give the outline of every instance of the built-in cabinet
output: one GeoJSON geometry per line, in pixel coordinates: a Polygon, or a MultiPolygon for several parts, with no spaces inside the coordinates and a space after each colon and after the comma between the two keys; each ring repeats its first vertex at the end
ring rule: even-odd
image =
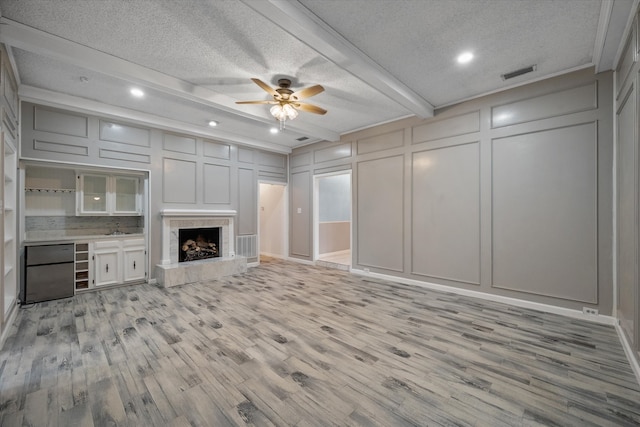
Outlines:
{"type": "Polygon", "coordinates": [[[9,135],[5,133],[3,142],[4,148],[4,155],[3,164],[4,168],[2,216],[3,216],[4,231],[3,242],[4,240],[3,279],[4,287],[3,294],[4,300],[3,302],[5,318],[10,312],[12,306],[15,305],[17,296],[17,282],[18,274],[17,270],[16,231],[17,218],[16,205],[16,186],[17,154],[15,145],[9,135]]]}
{"type": "Polygon", "coordinates": [[[140,178],[135,176],[111,175],[107,175],[88,173],[81,173],[77,175],[77,191],[76,211],[78,215],[142,215],[142,198],[140,192],[140,178]]]}
{"type": "Polygon", "coordinates": [[[75,267],[74,271],[75,277],[75,291],[89,289],[90,280],[89,276],[90,272],[89,267],[89,243],[75,243],[75,255],[74,262],[75,267]]]}
{"type": "Polygon", "coordinates": [[[18,181],[17,176],[18,141],[20,136],[18,119],[19,117],[18,88],[14,73],[6,49],[0,45],[0,221],[3,226],[0,235],[0,271],[3,276],[0,280],[0,337],[4,335],[9,325],[9,321],[16,308],[18,295],[18,284],[20,279],[18,257],[18,241],[17,224],[18,220],[17,185],[18,181]]]}
{"type": "Polygon", "coordinates": [[[145,242],[143,238],[102,241],[97,241],[93,243],[93,260],[94,272],[92,285],[96,287],[112,285],[146,279],[146,251],[145,242]]]}

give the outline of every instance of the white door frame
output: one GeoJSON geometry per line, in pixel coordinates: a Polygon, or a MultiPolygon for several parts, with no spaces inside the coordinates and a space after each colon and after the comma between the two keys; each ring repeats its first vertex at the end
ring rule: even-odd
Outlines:
{"type": "Polygon", "coordinates": [[[289,196],[288,198],[289,187],[288,183],[277,181],[258,179],[257,198],[257,243],[258,265],[260,262],[261,233],[260,226],[260,217],[261,213],[260,198],[260,184],[265,184],[278,185],[284,187],[283,202],[284,206],[283,208],[284,214],[283,223],[283,236],[282,236],[284,244],[283,251],[284,251],[283,258],[284,259],[288,258],[289,250],[289,196]]]}
{"type": "Polygon", "coordinates": [[[319,256],[319,201],[319,180],[326,177],[342,175],[349,175],[350,179],[350,219],[349,217],[350,225],[350,232],[349,230],[350,243],[349,248],[352,249],[353,241],[352,243],[353,211],[353,197],[352,193],[353,189],[352,174],[352,170],[350,169],[321,174],[313,175],[313,213],[312,217],[313,227],[313,261],[318,260],[319,256]]]}

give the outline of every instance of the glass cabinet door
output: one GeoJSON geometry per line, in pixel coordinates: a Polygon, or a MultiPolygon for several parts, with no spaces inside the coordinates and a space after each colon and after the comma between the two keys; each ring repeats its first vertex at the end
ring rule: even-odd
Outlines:
{"type": "Polygon", "coordinates": [[[85,213],[107,213],[107,190],[108,176],[94,175],[86,175],[80,175],[82,190],[81,212],[85,213]]]}
{"type": "Polygon", "coordinates": [[[138,206],[138,178],[115,176],[115,213],[136,213],[139,211],[138,206]]]}

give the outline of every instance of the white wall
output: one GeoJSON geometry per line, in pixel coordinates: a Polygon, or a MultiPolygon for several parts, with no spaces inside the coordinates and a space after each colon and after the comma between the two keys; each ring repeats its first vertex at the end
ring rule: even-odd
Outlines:
{"type": "Polygon", "coordinates": [[[286,212],[285,203],[285,186],[275,184],[259,183],[259,202],[260,210],[259,214],[260,228],[260,253],[272,256],[285,257],[285,216],[286,212]]]}

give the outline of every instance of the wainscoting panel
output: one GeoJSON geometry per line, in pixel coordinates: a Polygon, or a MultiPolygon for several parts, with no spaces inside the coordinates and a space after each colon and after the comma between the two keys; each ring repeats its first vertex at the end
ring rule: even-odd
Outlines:
{"type": "Polygon", "coordinates": [[[230,167],[226,166],[205,163],[203,166],[203,178],[204,203],[211,204],[227,204],[231,203],[230,196],[231,192],[230,187],[231,182],[230,179],[230,167]]]}
{"type": "Polygon", "coordinates": [[[80,156],[88,156],[88,147],[70,144],[59,143],[55,142],[38,140],[33,140],[33,150],[36,151],[56,153],[79,155],[80,156]]]}
{"type": "Polygon", "coordinates": [[[314,152],[314,161],[316,164],[348,157],[352,156],[351,143],[343,143],[345,144],[336,145],[326,148],[319,149],[314,152]]]}
{"type": "Polygon", "coordinates": [[[597,175],[597,127],[595,122],[492,140],[493,232],[493,287],[513,290],[594,304],[598,302],[597,175]]]}
{"type": "Polygon", "coordinates": [[[479,142],[474,143],[414,153],[412,164],[412,273],[427,276],[480,285],[480,219],[479,148],[479,142]]]}
{"type": "Polygon", "coordinates": [[[413,144],[472,133],[480,131],[480,111],[476,111],[445,119],[433,121],[423,125],[414,127],[412,139],[413,144]]]}
{"type": "Polygon", "coordinates": [[[290,156],[290,163],[292,168],[294,168],[302,166],[306,166],[310,165],[311,161],[311,153],[307,152],[303,153],[302,153],[290,156]]]}
{"type": "Polygon", "coordinates": [[[238,234],[257,234],[257,221],[256,217],[257,209],[257,182],[253,169],[238,168],[238,218],[238,234]]]}
{"type": "Polygon", "coordinates": [[[357,166],[357,251],[358,255],[357,263],[362,266],[374,267],[399,272],[403,271],[404,247],[403,231],[404,227],[404,189],[404,156],[394,156],[381,159],[359,162],[357,166]]]}
{"type": "Polygon", "coordinates": [[[404,130],[402,129],[385,134],[362,139],[357,141],[357,154],[360,155],[378,151],[401,147],[404,143],[404,130]]]}
{"type": "Polygon", "coordinates": [[[196,154],[196,139],[193,137],[182,136],[169,133],[163,133],[163,149],[176,152],[188,154],[196,154]]]}
{"type": "Polygon", "coordinates": [[[230,158],[230,145],[215,142],[206,140],[203,141],[204,149],[204,156],[209,157],[222,159],[229,160],[230,158]]]}
{"type": "Polygon", "coordinates": [[[492,107],[492,127],[494,128],[569,114],[594,109],[597,107],[597,82],[591,82],[589,84],[552,93],[498,106],[492,107]]]}
{"type": "Polygon", "coordinates": [[[311,208],[310,193],[311,185],[310,181],[311,177],[309,170],[304,172],[294,173],[291,174],[291,214],[290,221],[291,225],[290,246],[290,251],[292,255],[308,257],[312,254],[310,252],[311,242],[311,214],[310,210],[311,208]]]}
{"type": "Polygon", "coordinates": [[[150,130],[129,125],[100,120],[100,131],[99,135],[100,140],[147,147],[150,147],[150,130]]]}
{"type": "Polygon", "coordinates": [[[100,149],[99,152],[99,158],[118,160],[123,160],[129,162],[133,162],[146,164],[150,164],[150,156],[146,154],[139,154],[123,151],[116,150],[100,149]]]}
{"type": "Polygon", "coordinates": [[[196,203],[196,162],[192,161],[187,161],[169,158],[163,158],[163,202],[168,203],[196,203]]]}
{"type": "Polygon", "coordinates": [[[88,118],[85,116],[76,115],[69,112],[51,109],[35,105],[33,107],[34,125],[33,129],[39,131],[86,138],[88,135],[88,118]]]}
{"type": "Polygon", "coordinates": [[[617,138],[618,142],[617,174],[618,206],[617,216],[618,236],[618,294],[617,311],[621,326],[636,347],[637,323],[636,302],[639,298],[636,294],[637,275],[636,222],[636,189],[635,173],[637,140],[635,135],[636,127],[636,88],[632,85],[625,95],[617,114],[618,120],[617,138]]]}

